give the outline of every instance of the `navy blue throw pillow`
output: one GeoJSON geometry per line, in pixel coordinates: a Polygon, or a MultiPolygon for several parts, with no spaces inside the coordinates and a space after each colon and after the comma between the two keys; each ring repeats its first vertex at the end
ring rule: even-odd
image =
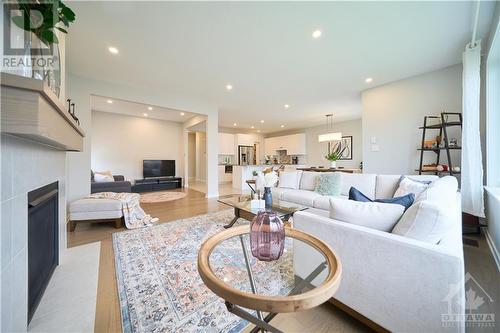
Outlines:
{"type": "Polygon", "coordinates": [[[349,198],[347,199],[361,202],[372,202],[372,200],[365,195],[354,187],[350,187],[349,194],[349,198]]]}
{"type": "Polygon", "coordinates": [[[397,204],[401,205],[405,207],[405,211],[412,205],[415,199],[415,195],[412,193],[402,196],[393,198],[372,200],[355,188],[351,187],[349,191],[349,200],[364,202],[377,202],[384,203],[397,204]]]}

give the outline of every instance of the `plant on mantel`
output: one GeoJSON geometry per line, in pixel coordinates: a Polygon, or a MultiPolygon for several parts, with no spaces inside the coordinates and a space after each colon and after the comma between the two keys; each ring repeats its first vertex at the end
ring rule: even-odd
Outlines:
{"type": "Polygon", "coordinates": [[[40,41],[49,46],[53,44],[58,44],[59,42],[54,29],[56,29],[63,33],[67,34],[68,32],[65,28],[68,28],[70,24],[75,21],[75,13],[61,1],[57,0],[47,1],[28,1],[18,0],[17,3],[21,12],[21,15],[12,17],[13,23],[23,30],[30,32],[37,36],[40,41]]]}

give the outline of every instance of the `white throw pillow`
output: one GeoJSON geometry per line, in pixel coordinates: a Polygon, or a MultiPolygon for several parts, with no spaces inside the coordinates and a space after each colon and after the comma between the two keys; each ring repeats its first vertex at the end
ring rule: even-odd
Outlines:
{"type": "Polygon", "coordinates": [[[382,231],[390,232],[403,214],[404,210],[404,206],[397,204],[392,204],[373,202],[361,202],[350,200],[346,200],[338,198],[330,198],[330,218],[337,220],[354,224],[382,231]]]}
{"type": "Polygon", "coordinates": [[[94,181],[97,182],[114,182],[114,179],[110,171],[106,171],[102,172],[95,172],[94,175],[94,181]]]}
{"type": "Polygon", "coordinates": [[[453,214],[454,210],[447,206],[442,206],[437,203],[425,200],[412,205],[404,214],[400,220],[393,229],[392,233],[399,235],[433,244],[437,244],[452,227],[453,221],[453,214]]]}
{"type": "Polygon", "coordinates": [[[416,197],[422,192],[426,190],[429,186],[430,182],[427,182],[414,180],[408,177],[403,176],[400,181],[399,184],[398,188],[394,194],[393,197],[398,197],[406,195],[411,193],[415,194],[415,198],[416,197]]]}
{"type": "Polygon", "coordinates": [[[306,171],[302,173],[302,174],[300,182],[300,189],[305,190],[313,191],[315,190],[319,174],[318,172],[314,172],[306,171]]]}
{"type": "Polygon", "coordinates": [[[279,179],[279,183],[278,187],[283,188],[298,189],[300,184],[300,177],[302,173],[302,171],[285,171],[280,173],[279,179]]]}
{"type": "Polygon", "coordinates": [[[424,200],[428,200],[441,205],[446,205],[453,204],[456,202],[458,187],[458,183],[457,179],[453,176],[445,176],[434,181],[429,185],[427,189],[422,192],[417,196],[416,196],[414,204],[424,200]]]}

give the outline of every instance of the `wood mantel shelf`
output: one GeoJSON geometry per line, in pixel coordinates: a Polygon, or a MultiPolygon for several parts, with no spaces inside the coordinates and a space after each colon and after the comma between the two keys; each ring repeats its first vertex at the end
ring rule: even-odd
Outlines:
{"type": "Polygon", "coordinates": [[[43,81],[5,73],[1,73],[1,132],[28,139],[60,150],[71,151],[83,151],[83,138],[85,134],[66,109],[64,105],[43,81]]]}

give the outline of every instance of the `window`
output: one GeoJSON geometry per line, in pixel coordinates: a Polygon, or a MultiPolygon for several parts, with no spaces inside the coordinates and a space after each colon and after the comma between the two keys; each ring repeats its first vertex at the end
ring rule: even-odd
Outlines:
{"type": "Polygon", "coordinates": [[[496,187],[500,187],[500,22],[495,32],[491,46],[488,54],[486,66],[486,143],[487,165],[487,186],[496,187]]]}

